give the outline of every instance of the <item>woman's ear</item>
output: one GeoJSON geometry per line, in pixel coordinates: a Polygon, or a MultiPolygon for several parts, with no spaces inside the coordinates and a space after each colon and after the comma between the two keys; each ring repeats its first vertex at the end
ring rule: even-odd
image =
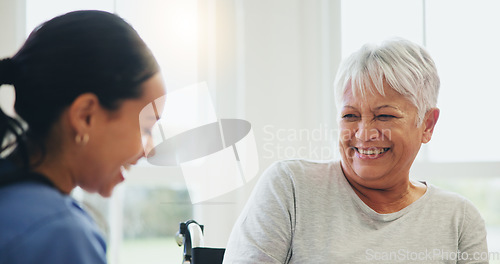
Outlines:
{"type": "Polygon", "coordinates": [[[78,96],[69,107],[68,115],[70,124],[75,132],[76,135],[82,134],[83,135],[88,133],[98,111],[99,107],[99,101],[96,95],[92,93],[86,93],[78,96]]]}
{"type": "Polygon", "coordinates": [[[428,111],[427,111],[423,124],[424,128],[422,140],[422,143],[428,143],[431,139],[433,132],[435,126],[439,117],[440,111],[438,108],[433,108],[428,111]]]}

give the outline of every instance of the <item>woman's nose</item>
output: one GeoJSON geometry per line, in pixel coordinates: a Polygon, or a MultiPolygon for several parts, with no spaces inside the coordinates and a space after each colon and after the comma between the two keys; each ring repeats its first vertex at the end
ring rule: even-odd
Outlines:
{"type": "Polygon", "coordinates": [[[358,125],[357,130],[355,134],[355,136],[358,140],[365,141],[371,141],[377,139],[381,134],[379,130],[374,126],[373,122],[367,120],[363,120],[358,123],[358,125]]]}

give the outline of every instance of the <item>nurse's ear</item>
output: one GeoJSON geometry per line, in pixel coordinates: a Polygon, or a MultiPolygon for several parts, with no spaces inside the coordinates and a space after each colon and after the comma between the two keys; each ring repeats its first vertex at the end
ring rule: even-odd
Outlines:
{"type": "Polygon", "coordinates": [[[78,96],[73,102],[70,106],[68,114],[70,123],[72,128],[76,133],[77,135],[82,134],[88,134],[90,131],[95,118],[95,114],[99,111],[99,101],[96,95],[92,93],[86,93],[78,96]]]}
{"type": "Polygon", "coordinates": [[[429,110],[428,110],[425,116],[425,118],[422,124],[424,127],[422,139],[422,143],[428,143],[431,139],[434,129],[439,117],[440,111],[438,108],[433,108],[429,110]]]}

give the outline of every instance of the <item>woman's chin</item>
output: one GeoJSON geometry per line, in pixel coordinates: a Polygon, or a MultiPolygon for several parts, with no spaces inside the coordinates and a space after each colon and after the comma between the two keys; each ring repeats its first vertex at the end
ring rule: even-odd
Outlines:
{"type": "Polygon", "coordinates": [[[113,192],[113,190],[115,186],[112,187],[105,190],[101,190],[98,192],[100,196],[105,197],[103,198],[107,198],[111,196],[113,192]]]}
{"type": "Polygon", "coordinates": [[[123,177],[120,172],[120,179],[122,180],[113,183],[109,183],[107,186],[103,186],[103,188],[102,188],[98,191],[99,195],[106,198],[111,196],[114,190],[117,186],[119,184],[125,179],[123,177]]]}
{"type": "Polygon", "coordinates": [[[383,171],[378,169],[374,167],[366,167],[358,168],[354,167],[353,170],[354,173],[356,178],[365,182],[375,182],[381,179],[384,175],[383,171]]]}

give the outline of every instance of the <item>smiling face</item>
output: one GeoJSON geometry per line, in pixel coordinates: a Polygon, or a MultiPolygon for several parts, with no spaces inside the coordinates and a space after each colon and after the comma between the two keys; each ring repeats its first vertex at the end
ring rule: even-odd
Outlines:
{"type": "MultiPolygon", "coordinates": [[[[156,116],[145,117],[145,121],[139,121],[139,116],[141,111],[144,107],[165,94],[163,83],[159,73],[142,83],[142,97],[135,99],[130,99],[123,101],[119,109],[114,111],[109,111],[102,108],[98,111],[102,114],[95,115],[93,130],[89,131],[90,139],[85,149],[88,150],[81,163],[85,165],[79,178],[77,184],[84,189],[91,192],[96,192],[105,197],[110,196],[114,187],[124,180],[121,170],[126,167],[135,163],[144,156],[144,149],[143,144],[151,140],[148,136],[151,129],[156,121],[156,116]]],[[[156,102],[160,112],[163,106],[162,102],[156,102]]]]}
{"type": "Polygon", "coordinates": [[[350,86],[345,92],[342,103],[339,123],[340,131],[340,137],[339,142],[342,159],[342,168],[347,178],[365,187],[379,189],[385,189],[404,181],[408,181],[410,168],[419,150],[422,143],[427,143],[430,139],[435,122],[433,116],[437,120],[438,109],[435,109],[428,114],[422,125],[417,125],[417,109],[410,101],[392,89],[388,84],[384,83],[384,96],[378,93],[368,94],[364,97],[353,95],[350,86]]]}

